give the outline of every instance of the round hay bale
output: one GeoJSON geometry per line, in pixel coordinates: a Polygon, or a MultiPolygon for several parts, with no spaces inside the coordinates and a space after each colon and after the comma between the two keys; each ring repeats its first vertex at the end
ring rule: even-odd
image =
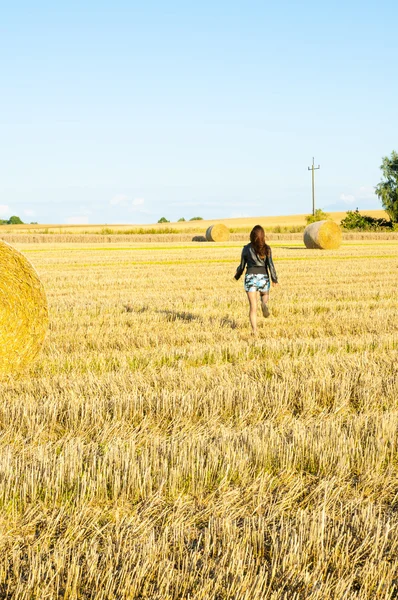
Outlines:
{"type": "Polygon", "coordinates": [[[215,242],[219,242],[228,241],[230,237],[230,231],[225,225],[220,223],[221,224],[216,224],[209,227],[206,232],[206,237],[207,241],[215,242]]]}
{"type": "Polygon", "coordinates": [[[40,280],[36,272],[28,260],[19,252],[4,242],[0,240],[0,377],[21,370],[33,360],[41,348],[48,326],[48,313],[46,296],[40,280]]]}
{"type": "Polygon", "coordinates": [[[328,220],[322,220],[310,224],[305,228],[304,235],[304,243],[307,249],[336,249],[340,247],[342,239],[342,233],[340,227],[334,221],[328,220]]]}

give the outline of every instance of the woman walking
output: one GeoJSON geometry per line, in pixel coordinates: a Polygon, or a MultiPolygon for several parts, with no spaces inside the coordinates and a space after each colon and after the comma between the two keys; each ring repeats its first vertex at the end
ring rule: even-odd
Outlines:
{"type": "Polygon", "coordinates": [[[243,247],[241,258],[241,262],[237,269],[235,276],[236,281],[240,278],[246,266],[247,268],[244,282],[244,286],[249,302],[250,309],[249,313],[249,317],[254,336],[257,334],[257,301],[258,293],[260,293],[260,299],[263,316],[266,318],[270,315],[267,304],[269,299],[270,281],[270,277],[273,286],[279,285],[276,272],[272,258],[272,254],[270,246],[265,241],[265,235],[264,230],[260,225],[256,225],[252,230],[250,234],[250,243],[243,247]]]}

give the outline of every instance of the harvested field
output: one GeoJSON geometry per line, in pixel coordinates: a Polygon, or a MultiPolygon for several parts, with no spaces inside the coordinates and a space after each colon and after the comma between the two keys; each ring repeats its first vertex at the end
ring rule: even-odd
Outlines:
{"type": "MultiPolygon", "coordinates": [[[[104,235],[88,234],[40,234],[18,233],[0,233],[0,239],[12,244],[27,243],[52,244],[56,243],[93,244],[116,244],[116,245],[133,242],[134,244],[143,242],[155,245],[162,243],[172,243],[189,242],[193,241],[197,243],[207,242],[205,236],[199,236],[184,233],[180,234],[145,234],[132,236],[127,234],[104,235]]],[[[393,231],[389,232],[343,232],[342,238],[346,241],[351,240],[363,241],[368,240],[372,241],[379,240],[394,240],[398,241],[398,231],[393,231]]],[[[303,233],[268,233],[267,231],[266,236],[267,240],[273,242],[293,241],[298,242],[303,246],[303,233]]],[[[232,233],[230,236],[230,241],[237,242],[247,242],[249,238],[247,231],[246,233],[232,233]]]]}
{"type": "MultiPolygon", "coordinates": [[[[174,222],[139,225],[130,224],[114,225],[101,224],[85,225],[62,225],[56,224],[42,225],[38,224],[6,225],[0,225],[0,235],[7,233],[28,233],[36,235],[46,235],[50,234],[63,235],[113,235],[117,234],[132,235],[151,235],[200,234],[205,235],[207,228],[216,223],[224,223],[232,233],[247,233],[257,224],[261,224],[266,231],[277,227],[283,232],[290,228],[303,229],[306,225],[306,214],[295,215],[252,217],[174,222]]],[[[384,210],[359,211],[375,218],[386,218],[387,216],[384,210]]],[[[346,212],[332,212],[329,217],[338,223],[346,216],[346,212]]]]}
{"type": "Polygon", "coordinates": [[[398,333],[397,310],[398,242],[391,239],[346,240],[338,251],[306,250],[299,240],[276,240],[271,247],[281,286],[271,291],[271,317],[261,322],[258,340],[251,340],[243,284],[233,279],[242,243],[162,243],[18,244],[37,270],[47,290],[51,328],[41,355],[29,374],[0,383],[0,533],[0,598],[28,598],[189,600],[392,599],[398,595],[398,333]]]}

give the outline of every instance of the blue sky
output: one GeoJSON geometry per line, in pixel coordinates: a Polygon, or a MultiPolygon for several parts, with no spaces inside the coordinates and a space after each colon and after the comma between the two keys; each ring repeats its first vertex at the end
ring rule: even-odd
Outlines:
{"type": "Polygon", "coordinates": [[[206,218],[303,213],[311,211],[310,165],[313,155],[322,168],[317,173],[317,206],[329,209],[380,208],[372,190],[379,180],[381,157],[398,148],[397,81],[398,38],[396,34],[398,7],[392,0],[378,2],[340,1],[325,3],[234,1],[168,2],[144,1],[29,2],[17,0],[2,7],[0,37],[0,219],[17,213],[26,221],[45,223],[147,223],[164,216],[172,220],[197,216],[206,218]]]}

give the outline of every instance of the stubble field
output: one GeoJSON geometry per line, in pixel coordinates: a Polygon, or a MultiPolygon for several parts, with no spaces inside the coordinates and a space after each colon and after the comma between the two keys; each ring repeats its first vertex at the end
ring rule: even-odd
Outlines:
{"type": "Polygon", "coordinates": [[[293,242],[274,242],[273,255],[281,286],[271,291],[271,318],[260,322],[259,339],[251,340],[243,284],[233,279],[242,244],[26,244],[17,244],[36,267],[48,292],[51,326],[43,351],[30,373],[0,383],[0,599],[173,600],[391,599],[398,597],[398,337],[397,307],[398,245],[395,241],[349,241],[338,251],[310,251],[293,242]]]}
{"type": "MultiPolygon", "coordinates": [[[[221,221],[233,232],[248,232],[259,222],[268,231],[274,228],[278,228],[284,231],[291,229],[303,228],[307,225],[306,214],[297,215],[228,218],[224,219],[199,220],[138,225],[125,224],[119,225],[90,225],[86,224],[74,225],[61,225],[57,224],[49,225],[30,224],[12,225],[0,225],[0,234],[13,235],[23,234],[40,235],[56,234],[58,236],[66,236],[66,239],[59,239],[60,242],[66,242],[73,235],[97,235],[120,234],[139,235],[152,232],[158,234],[162,232],[173,234],[195,233],[204,235],[208,227],[221,221]]],[[[384,210],[369,210],[360,212],[364,215],[368,215],[374,218],[389,218],[384,210]]],[[[338,224],[346,216],[347,212],[333,212],[328,216],[338,224]]]]}

